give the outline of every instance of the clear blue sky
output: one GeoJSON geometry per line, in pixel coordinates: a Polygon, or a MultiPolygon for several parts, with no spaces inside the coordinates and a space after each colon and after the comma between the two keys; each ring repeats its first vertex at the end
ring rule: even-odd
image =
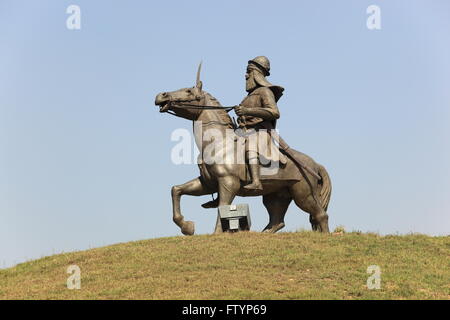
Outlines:
{"type": "MultiPolygon", "coordinates": [[[[281,118],[278,124],[281,135],[295,148],[310,155],[329,170],[334,187],[329,211],[331,229],[341,224],[348,230],[375,231],[383,234],[417,232],[433,235],[450,234],[450,107],[450,1],[371,0],[337,1],[107,1],[38,1],[0,0],[0,267],[58,252],[84,249],[120,242],[181,234],[171,219],[170,187],[198,176],[196,165],[173,165],[170,158],[172,130],[179,128],[191,129],[191,123],[159,113],[153,104],[156,93],[194,85],[197,63],[203,58],[203,87],[226,105],[238,104],[244,96],[244,75],[247,59],[266,54],[272,61],[272,74],[269,80],[287,88],[279,104],[281,118]],[[71,3],[81,6],[82,30],[71,31],[66,28],[66,9],[71,3]],[[366,9],[371,3],[381,7],[382,30],[371,31],[366,28],[366,9]]],[[[217,213],[199,206],[210,197],[185,197],[182,201],[183,212],[187,219],[195,221],[197,233],[212,233],[217,213]]],[[[254,231],[262,229],[269,219],[260,199],[238,198],[235,202],[250,203],[254,231]]],[[[291,206],[286,217],[286,231],[310,227],[306,214],[291,206]]]]}

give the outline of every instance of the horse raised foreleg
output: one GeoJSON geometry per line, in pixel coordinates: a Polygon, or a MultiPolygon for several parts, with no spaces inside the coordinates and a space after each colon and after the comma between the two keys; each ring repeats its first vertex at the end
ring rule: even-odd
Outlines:
{"type": "Polygon", "coordinates": [[[190,221],[185,221],[183,215],[181,214],[180,203],[181,196],[184,195],[200,196],[212,193],[216,191],[210,189],[201,182],[200,178],[196,178],[184,184],[172,187],[172,191],[171,192],[172,196],[173,214],[173,221],[180,227],[183,234],[186,235],[193,235],[195,232],[195,226],[194,222],[190,221]]]}
{"type": "MultiPolygon", "coordinates": [[[[240,182],[239,178],[232,176],[227,176],[218,179],[218,188],[219,206],[226,205],[230,205],[239,191],[240,187],[240,182]]],[[[216,225],[214,233],[217,234],[223,232],[220,217],[218,213],[216,225]]]]}

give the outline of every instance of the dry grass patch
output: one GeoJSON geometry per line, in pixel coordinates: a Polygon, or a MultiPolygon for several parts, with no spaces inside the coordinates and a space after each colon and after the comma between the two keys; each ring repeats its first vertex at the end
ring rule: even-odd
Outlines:
{"type": "Polygon", "coordinates": [[[56,255],[18,265],[13,268],[0,270],[0,299],[450,299],[450,237],[429,237],[421,235],[391,236],[382,237],[375,234],[345,233],[335,236],[309,232],[266,234],[249,232],[245,233],[163,238],[120,244],[79,252],[56,255]],[[82,273],[82,290],[70,290],[66,289],[67,267],[73,264],[79,265],[82,273]],[[368,290],[366,286],[368,276],[366,272],[368,265],[379,265],[382,271],[381,290],[368,290]]]}

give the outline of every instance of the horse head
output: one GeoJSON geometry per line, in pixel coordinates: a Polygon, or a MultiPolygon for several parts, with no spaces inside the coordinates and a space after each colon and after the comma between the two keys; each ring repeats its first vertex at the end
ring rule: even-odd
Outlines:
{"type": "Polygon", "coordinates": [[[205,93],[202,89],[202,82],[200,81],[201,63],[200,64],[197,73],[196,84],[194,87],[188,88],[183,88],[175,91],[167,92],[163,92],[158,94],[155,99],[155,105],[160,107],[159,111],[162,113],[170,111],[177,116],[191,120],[196,120],[198,117],[201,111],[200,109],[196,109],[183,107],[183,104],[190,104],[199,105],[205,98],[205,93]]]}

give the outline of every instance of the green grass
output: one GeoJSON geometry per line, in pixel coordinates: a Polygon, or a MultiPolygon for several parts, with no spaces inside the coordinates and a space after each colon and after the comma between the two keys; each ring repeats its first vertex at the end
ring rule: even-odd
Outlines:
{"type": "Polygon", "coordinates": [[[422,235],[388,236],[379,236],[375,234],[347,233],[336,235],[326,235],[310,232],[267,234],[247,232],[233,234],[162,238],[114,245],[80,252],[60,254],[21,264],[9,269],[0,270],[0,299],[450,299],[450,237],[430,237],[422,235]],[[80,290],[70,290],[66,288],[67,267],[74,264],[81,268],[82,286],[80,290]],[[365,284],[369,275],[366,271],[369,265],[378,265],[381,269],[381,290],[369,290],[365,284]]]}

